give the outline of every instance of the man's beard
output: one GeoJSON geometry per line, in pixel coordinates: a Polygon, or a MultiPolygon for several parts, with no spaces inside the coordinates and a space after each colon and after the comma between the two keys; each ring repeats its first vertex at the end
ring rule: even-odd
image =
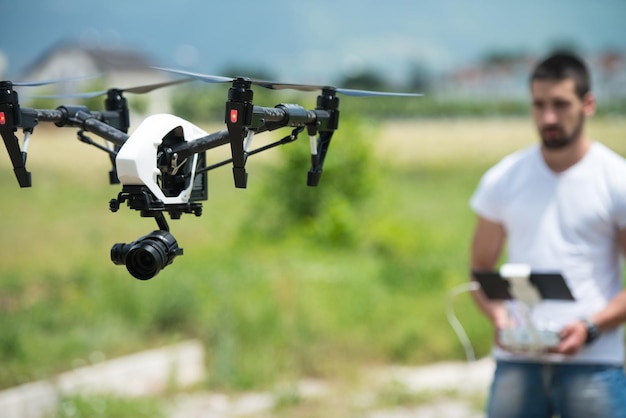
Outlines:
{"type": "Polygon", "coordinates": [[[579,116],[579,119],[573,131],[570,135],[566,134],[561,126],[556,124],[541,127],[540,134],[544,148],[556,150],[564,148],[575,142],[580,137],[584,124],[585,117],[582,111],[579,116]],[[554,131],[557,130],[561,135],[559,136],[547,137],[546,133],[550,131],[554,131]]]}

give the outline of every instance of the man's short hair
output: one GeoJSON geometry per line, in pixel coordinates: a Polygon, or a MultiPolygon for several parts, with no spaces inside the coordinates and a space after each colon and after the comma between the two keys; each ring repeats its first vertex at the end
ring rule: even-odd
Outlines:
{"type": "Polygon", "coordinates": [[[537,80],[561,81],[567,79],[573,79],[575,83],[575,90],[578,97],[582,99],[591,89],[591,82],[588,69],[584,61],[580,58],[570,53],[560,52],[552,55],[546,58],[538,64],[532,73],[530,78],[530,82],[537,80]]]}

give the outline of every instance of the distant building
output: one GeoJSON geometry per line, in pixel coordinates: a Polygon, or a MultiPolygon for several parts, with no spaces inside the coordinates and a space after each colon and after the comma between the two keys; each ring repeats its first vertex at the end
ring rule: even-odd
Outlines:
{"type": "Polygon", "coordinates": [[[606,52],[597,56],[591,61],[592,71],[594,76],[593,81],[594,85],[592,87],[597,93],[600,99],[606,99],[610,100],[617,99],[626,99],[626,52],[606,52]]]}
{"type": "MultiPolygon", "coordinates": [[[[530,73],[540,57],[532,55],[520,55],[511,57],[507,60],[481,62],[475,65],[460,68],[439,78],[436,90],[441,98],[461,100],[525,100],[529,99],[528,82],[530,73]]],[[[626,98],[626,52],[609,51],[583,56],[589,65],[592,77],[592,89],[600,101],[622,100],[626,98]]]]}
{"type": "MultiPolygon", "coordinates": [[[[100,76],[96,78],[91,78],[47,86],[39,90],[40,93],[45,90],[45,94],[57,94],[80,93],[97,86],[98,91],[110,88],[126,88],[163,82],[171,79],[168,74],[151,69],[154,64],[149,57],[140,51],[120,48],[106,48],[98,46],[75,43],[61,43],[53,46],[45,52],[29,66],[20,79],[29,81],[50,80],[86,76],[100,76]]],[[[130,93],[125,95],[129,101],[136,100],[144,100],[147,114],[162,113],[170,113],[170,100],[171,88],[165,88],[154,91],[139,98],[130,93]]]]}

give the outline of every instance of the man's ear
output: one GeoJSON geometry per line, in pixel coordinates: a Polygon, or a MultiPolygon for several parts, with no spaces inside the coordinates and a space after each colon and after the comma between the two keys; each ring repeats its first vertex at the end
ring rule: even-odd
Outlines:
{"type": "Polygon", "coordinates": [[[596,100],[594,95],[590,92],[589,92],[584,95],[583,99],[583,109],[585,116],[589,117],[593,115],[595,113],[596,107],[596,100]]]}

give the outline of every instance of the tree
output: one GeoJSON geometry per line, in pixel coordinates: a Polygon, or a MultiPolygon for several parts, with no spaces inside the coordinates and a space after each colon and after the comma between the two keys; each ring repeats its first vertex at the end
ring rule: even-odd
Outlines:
{"type": "Polygon", "coordinates": [[[374,90],[386,90],[389,86],[382,76],[373,70],[367,69],[353,75],[348,75],[343,78],[339,84],[343,88],[357,89],[374,90]]]}
{"type": "Polygon", "coordinates": [[[280,159],[278,163],[267,168],[267,179],[261,184],[259,197],[255,202],[254,218],[250,220],[250,225],[262,230],[262,236],[295,233],[312,234],[316,239],[337,245],[353,244],[361,232],[362,218],[367,211],[363,203],[376,190],[377,168],[372,145],[368,140],[371,130],[375,128],[372,123],[358,118],[344,118],[340,123],[340,129],[335,133],[327,155],[322,177],[318,187],[310,187],[306,186],[307,172],[310,166],[310,158],[307,145],[296,143],[307,139],[303,138],[293,144],[289,144],[278,149],[280,159]]]}

